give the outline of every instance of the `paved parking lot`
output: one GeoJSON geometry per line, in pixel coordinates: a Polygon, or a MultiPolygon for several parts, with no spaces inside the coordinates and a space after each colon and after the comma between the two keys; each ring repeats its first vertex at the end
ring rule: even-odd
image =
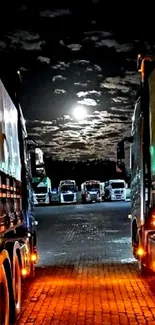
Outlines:
{"type": "Polygon", "coordinates": [[[20,325],[28,324],[47,325],[51,324],[56,325],[60,324],[69,325],[98,325],[102,324],[107,325],[146,324],[155,325],[155,277],[150,277],[145,279],[140,276],[136,262],[132,256],[130,244],[130,223],[126,216],[130,210],[130,203],[102,203],[98,204],[39,208],[36,208],[37,220],[39,221],[38,238],[38,244],[40,256],[40,261],[36,269],[36,278],[24,284],[23,289],[24,296],[21,316],[17,324],[20,325]]]}

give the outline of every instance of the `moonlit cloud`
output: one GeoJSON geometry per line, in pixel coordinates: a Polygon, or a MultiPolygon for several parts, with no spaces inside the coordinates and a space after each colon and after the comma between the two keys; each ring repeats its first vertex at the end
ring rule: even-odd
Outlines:
{"type": "Polygon", "coordinates": [[[25,73],[23,72],[28,72],[30,70],[25,68],[26,67],[21,66],[19,69],[20,72],[25,73]]]}
{"type": "Polygon", "coordinates": [[[91,62],[87,60],[82,59],[84,60],[74,60],[73,63],[78,64],[87,65],[91,62]]]}
{"type": "Polygon", "coordinates": [[[106,78],[103,82],[100,83],[100,87],[103,88],[105,88],[109,90],[114,90],[114,92],[117,92],[119,90],[123,93],[125,94],[130,92],[131,88],[131,84],[134,85],[138,85],[139,83],[139,76],[135,75],[132,71],[131,73],[128,73],[124,78],[118,77],[110,77],[106,78]]]}
{"type": "Polygon", "coordinates": [[[40,135],[40,143],[44,151],[49,153],[55,158],[63,159],[67,155],[67,159],[80,159],[87,156],[96,158],[94,157],[102,158],[107,156],[109,152],[113,152],[114,158],[116,149],[116,141],[118,141],[123,131],[124,136],[128,136],[129,132],[124,123],[124,119],[126,118],[125,122],[130,123],[130,119],[127,113],[119,116],[118,114],[112,113],[111,114],[106,111],[101,112],[97,110],[92,113],[92,114],[87,116],[86,120],[82,121],[76,121],[69,116],[69,119],[58,121],[54,122],[48,121],[27,121],[27,126],[30,133],[31,131],[31,135],[35,137],[37,141],[40,135]]]}
{"type": "Polygon", "coordinates": [[[49,64],[50,62],[50,58],[41,56],[38,56],[37,60],[41,62],[42,63],[44,63],[49,64]]]}
{"type": "Polygon", "coordinates": [[[55,89],[54,92],[56,94],[65,94],[66,92],[66,90],[62,89],[55,89]]]}
{"type": "Polygon", "coordinates": [[[7,44],[9,41],[9,48],[12,49],[18,49],[28,51],[40,51],[43,47],[45,44],[46,43],[42,40],[40,38],[39,34],[25,30],[15,30],[12,32],[7,32],[5,36],[7,40],[7,44]]]}
{"type": "Polygon", "coordinates": [[[61,61],[60,61],[56,64],[51,66],[52,69],[57,70],[65,70],[70,66],[70,62],[66,62],[68,63],[61,61]]]}
{"type": "Polygon", "coordinates": [[[68,47],[68,48],[73,51],[79,51],[81,49],[82,45],[78,44],[71,44],[66,46],[68,47]]]}
{"type": "Polygon", "coordinates": [[[75,82],[74,85],[76,86],[87,87],[87,83],[75,82]]]}
{"type": "Polygon", "coordinates": [[[112,98],[112,101],[115,103],[120,103],[124,102],[124,103],[128,102],[128,98],[127,97],[123,97],[117,96],[119,97],[112,98]]]}
{"type": "Polygon", "coordinates": [[[43,17],[48,18],[52,18],[61,16],[70,15],[71,13],[72,12],[68,9],[57,9],[53,10],[47,10],[40,12],[40,16],[43,17]]]}
{"type": "Polygon", "coordinates": [[[0,50],[2,50],[6,49],[7,46],[5,42],[4,41],[0,41],[0,50]]]}
{"type": "Polygon", "coordinates": [[[94,66],[95,70],[99,71],[100,73],[102,70],[102,69],[99,65],[95,64],[94,66]]]}
{"type": "Polygon", "coordinates": [[[80,97],[85,97],[92,94],[99,96],[101,95],[101,91],[91,90],[89,91],[81,91],[77,93],[77,96],[80,97]]]}
{"type": "Polygon", "coordinates": [[[55,76],[54,76],[52,80],[53,82],[57,80],[64,80],[68,79],[64,77],[61,75],[57,75],[55,76]]]}
{"type": "Polygon", "coordinates": [[[96,47],[100,47],[105,46],[111,48],[115,48],[115,49],[118,53],[121,52],[130,52],[133,48],[133,44],[129,43],[130,44],[119,44],[116,40],[112,39],[104,39],[97,41],[95,44],[96,47]]]}
{"type": "Polygon", "coordinates": [[[85,98],[82,100],[78,101],[78,104],[90,106],[96,106],[97,104],[97,102],[93,99],[89,98],[85,98]]]}

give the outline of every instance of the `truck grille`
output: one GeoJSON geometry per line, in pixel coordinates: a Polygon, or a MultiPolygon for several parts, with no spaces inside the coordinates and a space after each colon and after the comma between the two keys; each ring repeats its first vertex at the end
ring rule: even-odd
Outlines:
{"type": "Polygon", "coordinates": [[[123,192],[123,190],[115,190],[114,193],[117,194],[122,194],[123,192]]]}
{"type": "Polygon", "coordinates": [[[64,195],[63,196],[65,202],[70,202],[74,200],[74,194],[66,194],[64,195]]]}
{"type": "Polygon", "coordinates": [[[42,196],[36,196],[38,202],[42,202],[46,200],[46,196],[44,195],[42,196]]]}
{"type": "Polygon", "coordinates": [[[90,194],[90,198],[93,202],[94,201],[97,199],[97,194],[90,194]]]}

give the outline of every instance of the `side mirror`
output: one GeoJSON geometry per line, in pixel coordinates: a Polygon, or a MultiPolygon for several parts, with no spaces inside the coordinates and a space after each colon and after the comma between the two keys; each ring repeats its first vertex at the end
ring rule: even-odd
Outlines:
{"type": "Polygon", "coordinates": [[[124,141],[123,140],[121,141],[117,144],[117,160],[120,160],[125,159],[125,152],[124,145],[124,141]]]}

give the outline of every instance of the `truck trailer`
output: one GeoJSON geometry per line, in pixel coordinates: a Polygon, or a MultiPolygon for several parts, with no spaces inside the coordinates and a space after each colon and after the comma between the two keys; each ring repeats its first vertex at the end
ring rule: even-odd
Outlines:
{"type": "MultiPolygon", "coordinates": [[[[12,91],[12,97],[9,92],[4,81],[0,80],[0,168],[0,324],[6,325],[14,323],[20,314],[21,308],[21,297],[22,293],[21,286],[22,280],[29,276],[34,276],[34,266],[38,257],[36,246],[36,222],[34,217],[33,204],[33,198],[31,184],[31,155],[32,147],[29,151],[29,143],[25,126],[25,122],[19,102],[17,93],[12,91]]],[[[11,90],[13,90],[15,83],[11,85],[11,90]]]]}
{"type": "Polygon", "coordinates": [[[117,160],[120,167],[125,157],[125,149],[124,144],[126,141],[130,143],[131,161],[131,213],[129,217],[131,220],[131,234],[133,254],[138,261],[139,266],[141,273],[145,275],[150,273],[155,272],[155,56],[144,56],[139,55],[137,61],[137,67],[140,74],[140,87],[135,105],[132,121],[132,127],[131,136],[125,138],[120,141],[117,146],[117,160]]]}

